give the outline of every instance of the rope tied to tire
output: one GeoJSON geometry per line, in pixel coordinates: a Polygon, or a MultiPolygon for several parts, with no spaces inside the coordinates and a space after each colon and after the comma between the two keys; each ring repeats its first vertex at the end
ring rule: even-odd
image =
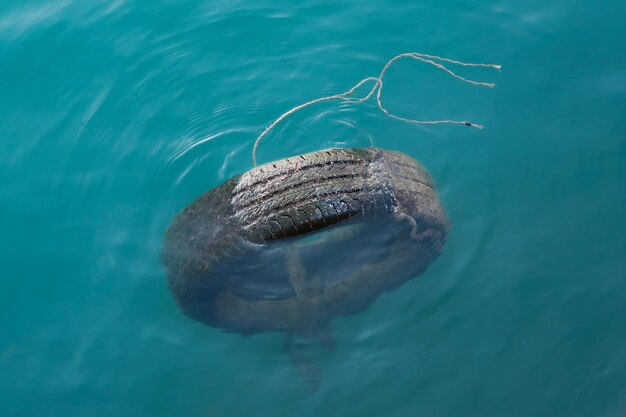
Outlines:
{"type": "Polygon", "coordinates": [[[262,139],[280,122],[301,109],[323,101],[340,100],[351,103],[363,103],[375,95],[378,108],[390,118],[416,124],[457,124],[483,129],[482,125],[467,121],[447,120],[422,121],[396,116],[383,106],[381,98],[384,77],[391,64],[402,58],[411,58],[431,65],[466,83],[491,88],[495,84],[467,79],[453,72],[443,64],[500,69],[500,65],[467,63],[411,51],[389,59],[378,76],[364,78],[346,92],[312,100],[295,107],[280,116],[261,133],[255,141],[252,153],[254,168],[208,191],[183,209],[172,221],[165,235],[161,258],[167,270],[168,285],[181,309],[191,318],[224,330],[244,334],[273,331],[287,332],[285,349],[305,377],[317,384],[321,375],[314,368],[300,342],[314,340],[327,347],[332,346],[328,323],[334,317],[354,314],[366,308],[380,296],[422,273],[441,252],[449,229],[449,223],[430,174],[413,158],[403,153],[374,148],[328,149],[287,158],[257,166],[257,149],[262,139]],[[367,83],[372,85],[364,96],[358,97],[356,92],[367,83]]]}

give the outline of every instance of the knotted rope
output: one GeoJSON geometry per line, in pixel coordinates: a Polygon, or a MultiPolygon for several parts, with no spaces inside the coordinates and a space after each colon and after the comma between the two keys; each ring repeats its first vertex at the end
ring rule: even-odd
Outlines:
{"type": "Polygon", "coordinates": [[[502,66],[494,64],[472,63],[466,63],[446,58],[414,52],[410,52],[397,55],[387,62],[378,77],[367,77],[360,81],[349,90],[344,93],[318,98],[294,107],[280,116],[261,133],[255,141],[252,153],[253,164],[257,167],[257,153],[258,147],[262,139],[277,125],[286,118],[296,112],[304,108],[320,102],[334,100],[341,100],[353,103],[361,103],[367,101],[376,93],[376,97],[377,105],[384,114],[394,119],[416,124],[451,124],[464,125],[481,129],[485,127],[481,125],[467,121],[445,120],[423,121],[410,119],[398,116],[391,113],[383,106],[381,99],[381,95],[383,87],[383,77],[390,66],[396,61],[405,57],[414,59],[432,65],[454,77],[464,82],[474,85],[492,88],[496,85],[494,83],[480,82],[465,78],[457,74],[442,64],[436,61],[467,67],[480,67],[491,68],[500,70],[502,66]],[[353,96],[354,92],[360,87],[369,82],[373,82],[371,89],[364,97],[358,98],[353,96]]]}

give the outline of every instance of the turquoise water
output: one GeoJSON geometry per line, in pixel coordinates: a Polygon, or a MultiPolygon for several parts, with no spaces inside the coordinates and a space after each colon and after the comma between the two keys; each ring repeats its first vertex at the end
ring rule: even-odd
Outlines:
{"type": "Polygon", "coordinates": [[[3,1],[0,11],[0,407],[2,416],[619,416],[626,414],[626,81],[626,3],[614,0],[596,4],[580,0],[534,1],[249,1],[3,1]],[[334,321],[335,350],[323,360],[324,379],[317,391],[307,388],[282,351],[283,335],[265,334],[248,337],[220,332],[182,316],[169,294],[159,258],[162,235],[174,214],[203,192],[253,167],[250,155],[254,138],[280,114],[303,101],[344,91],[367,75],[376,75],[392,55],[413,50],[467,61],[502,63],[503,71],[469,69],[459,73],[499,84],[493,90],[467,85],[422,63],[399,61],[385,77],[385,104],[397,114],[422,119],[452,118],[486,124],[485,131],[458,126],[420,127],[385,118],[372,102],[364,105],[325,103],[299,113],[272,132],[258,152],[262,162],[334,146],[377,146],[407,153],[422,162],[432,174],[453,225],[444,252],[424,274],[381,298],[365,312],[334,321]]]}

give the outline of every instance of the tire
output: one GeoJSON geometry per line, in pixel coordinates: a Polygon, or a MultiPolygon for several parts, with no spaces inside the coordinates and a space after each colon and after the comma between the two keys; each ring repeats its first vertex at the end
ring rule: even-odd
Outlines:
{"type": "Polygon", "coordinates": [[[416,161],[404,154],[373,148],[360,149],[332,149],[288,158],[257,167],[209,191],[184,209],[173,221],[165,235],[162,260],[168,272],[168,284],[178,303],[186,314],[207,324],[242,333],[276,330],[298,331],[305,321],[324,321],[334,316],[352,314],[366,307],[381,294],[422,272],[441,251],[448,229],[448,223],[430,175],[416,161]],[[290,280],[294,272],[284,265],[296,251],[303,259],[304,273],[316,270],[322,277],[339,274],[341,279],[324,281],[314,290],[297,290],[290,280]],[[296,247],[325,231],[332,231],[351,224],[356,235],[344,242],[343,237],[296,247]],[[368,254],[363,259],[350,263],[360,253],[368,254]]]}

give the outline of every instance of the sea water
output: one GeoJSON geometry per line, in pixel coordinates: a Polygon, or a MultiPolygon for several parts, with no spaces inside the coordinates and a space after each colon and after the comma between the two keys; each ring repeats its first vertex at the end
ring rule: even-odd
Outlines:
{"type": "Polygon", "coordinates": [[[624,1],[450,0],[344,1],[0,0],[0,415],[5,416],[507,416],[623,416],[626,412],[626,9],[624,1]],[[332,322],[334,350],[321,361],[324,379],[316,390],[306,386],[282,350],[285,335],[268,333],[247,337],[210,328],[182,315],[170,294],[159,258],[163,233],[174,215],[199,195],[252,167],[251,152],[254,139],[279,115],[304,101],[345,91],[365,76],[377,76],[385,63],[397,53],[414,51],[472,62],[503,64],[502,72],[458,67],[465,77],[497,83],[495,90],[465,84],[430,66],[411,60],[398,61],[386,74],[383,101],[392,113],[412,119],[459,119],[486,125],[484,131],[461,126],[417,126],[385,117],[374,103],[320,103],[288,118],[265,138],[258,155],[260,163],[325,148],[374,146],[404,152],[422,162],[432,175],[452,225],[443,253],[425,273],[378,299],[367,311],[332,322]]]}

